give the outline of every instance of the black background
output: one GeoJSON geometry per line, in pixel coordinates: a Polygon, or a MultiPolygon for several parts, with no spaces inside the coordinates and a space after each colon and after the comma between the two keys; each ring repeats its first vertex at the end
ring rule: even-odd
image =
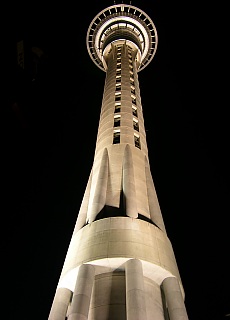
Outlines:
{"type": "MultiPolygon", "coordinates": [[[[88,27],[95,15],[108,6],[113,5],[113,1],[87,2],[78,3],[68,2],[57,2],[52,4],[33,2],[12,4],[2,11],[6,16],[2,40],[5,57],[2,61],[2,145],[2,188],[1,227],[2,305],[1,310],[7,319],[47,319],[93,161],[105,75],[90,59],[86,46],[86,35],[88,27]],[[16,42],[24,40],[25,52],[25,69],[17,68],[16,42]],[[37,72],[33,72],[34,62],[34,47],[42,51],[37,72]]],[[[131,1],[133,5],[145,11],[152,19],[157,29],[159,40],[157,51],[153,60],[139,75],[139,79],[151,169],[168,235],[172,243],[185,291],[185,302],[190,320],[224,320],[230,312],[229,285],[229,124],[228,70],[226,54],[227,28],[226,9],[222,4],[186,1],[131,1]]]]}

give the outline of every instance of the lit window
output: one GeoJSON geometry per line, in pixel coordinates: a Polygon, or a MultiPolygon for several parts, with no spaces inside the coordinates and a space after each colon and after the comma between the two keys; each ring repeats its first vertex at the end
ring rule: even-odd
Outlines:
{"type": "Polygon", "coordinates": [[[119,113],[121,110],[121,103],[117,103],[116,102],[115,107],[114,113],[119,113]]]}
{"type": "Polygon", "coordinates": [[[135,88],[131,86],[131,93],[134,94],[135,94],[135,88]]]}
{"type": "Polygon", "coordinates": [[[138,116],[137,113],[137,107],[132,105],[132,111],[133,115],[137,117],[138,116]]]}
{"type": "Polygon", "coordinates": [[[133,128],[137,131],[139,131],[139,126],[138,119],[137,121],[134,117],[133,119],[133,128]]]}
{"type": "Polygon", "coordinates": [[[126,27],[126,23],[122,22],[120,22],[119,25],[119,27],[124,28],[126,27]]]}
{"type": "Polygon", "coordinates": [[[135,106],[136,104],[136,97],[132,94],[131,93],[132,102],[135,106]]]}
{"type": "Polygon", "coordinates": [[[141,149],[140,144],[140,137],[138,135],[134,134],[134,142],[135,146],[139,148],[140,149],[141,149]]]}
{"type": "Polygon", "coordinates": [[[120,130],[116,130],[115,132],[114,130],[113,137],[113,144],[119,144],[120,142],[120,130]]]}
{"type": "MultiPolygon", "coordinates": [[[[119,92],[118,94],[120,95],[115,95],[115,101],[120,101],[121,99],[121,93],[119,92]]],[[[117,94],[116,91],[115,94],[117,94]]]]}
{"type": "Polygon", "coordinates": [[[116,89],[114,90],[118,91],[121,91],[121,84],[119,83],[117,84],[116,85],[116,89]]]}
{"type": "Polygon", "coordinates": [[[120,125],[121,116],[114,116],[114,127],[119,127],[120,125]]]}

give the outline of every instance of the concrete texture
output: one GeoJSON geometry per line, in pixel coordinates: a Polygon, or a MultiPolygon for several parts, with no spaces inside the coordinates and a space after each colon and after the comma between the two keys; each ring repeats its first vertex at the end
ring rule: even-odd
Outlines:
{"type": "Polygon", "coordinates": [[[152,60],[157,44],[157,34],[153,23],[149,17],[139,9],[130,5],[112,5],[92,21],[87,34],[87,48],[92,59],[106,74],[94,159],[91,171],[61,274],[48,320],[180,320],[188,320],[184,304],[184,292],[172,246],[166,231],[149,165],[148,152],[138,77],[138,73],[152,60]]]}

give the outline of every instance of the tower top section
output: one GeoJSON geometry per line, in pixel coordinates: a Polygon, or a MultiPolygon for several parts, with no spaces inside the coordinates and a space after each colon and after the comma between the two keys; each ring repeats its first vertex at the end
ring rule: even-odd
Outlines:
{"type": "Polygon", "coordinates": [[[118,4],[108,7],[95,16],[90,25],[87,32],[86,45],[87,43],[87,49],[92,60],[101,70],[106,71],[107,69],[106,58],[110,51],[113,44],[122,43],[127,43],[135,50],[137,50],[136,60],[139,71],[143,70],[150,62],[154,56],[157,48],[158,38],[156,29],[154,23],[147,14],[137,7],[127,4],[118,4]]]}

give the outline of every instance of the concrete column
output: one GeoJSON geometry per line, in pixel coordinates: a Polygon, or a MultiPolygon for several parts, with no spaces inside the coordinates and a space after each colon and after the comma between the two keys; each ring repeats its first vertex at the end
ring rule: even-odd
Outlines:
{"type": "Polygon", "coordinates": [[[147,320],[146,312],[145,299],[144,282],[143,277],[142,265],[140,261],[136,259],[132,259],[127,261],[125,265],[126,281],[126,302],[127,316],[127,320],[147,320]]]}
{"type": "Polygon", "coordinates": [[[108,175],[108,152],[106,148],[103,151],[102,157],[101,158],[99,172],[97,177],[93,179],[97,179],[96,180],[96,185],[95,190],[93,186],[95,182],[94,180],[92,180],[91,192],[89,200],[87,216],[87,222],[91,223],[92,222],[96,219],[96,217],[100,211],[104,208],[106,200],[107,189],[108,175]]]}
{"type": "Polygon", "coordinates": [[[68,289],[64,288],[58,288],[55,295],[53,302],[48,320],[65,320],[66,318],[67,311],[70,301],[71,301],[72,291],[68,289]]]}
{"type": "Polygon", "coordinates": [[[127,216],[134,218],[138,218],[138,214],[136,200],[136,193],[134,177],[134,172],[133,161],[132,152],[129,145],[126,145],[125,151],[124,152],[123,173],[123,189],[124,195],[125,211],[127,216]]]}
{"type": "Polygon", "coordinates": [[[155,188],[152,176],[150,171],[150,167],[146,155],[145,158],[145,168],[146,182],[148,199],[150,214],[150,216],[152,220],[160,229],[166,233],[166,231],[164,223],[159,204],[155,188]]]}
{"type": "Polygon", "coordinates": [[[169,316],[170,320],[188,320],[188,316],[186,310],[183,297],[181,291],[177,278],[173,277],[168,277],[163,281],[162,285],[169,314],[169,316]]]}
{"type": "Polygon", "coordinates": [[[71,307],[69,315],[68,320],[87,320],[89,311],[91,297],[94,280],[95,270],[94,271],[94,266],[88,264],[84,264],[80,266],[73,296],[71,307]]]}

